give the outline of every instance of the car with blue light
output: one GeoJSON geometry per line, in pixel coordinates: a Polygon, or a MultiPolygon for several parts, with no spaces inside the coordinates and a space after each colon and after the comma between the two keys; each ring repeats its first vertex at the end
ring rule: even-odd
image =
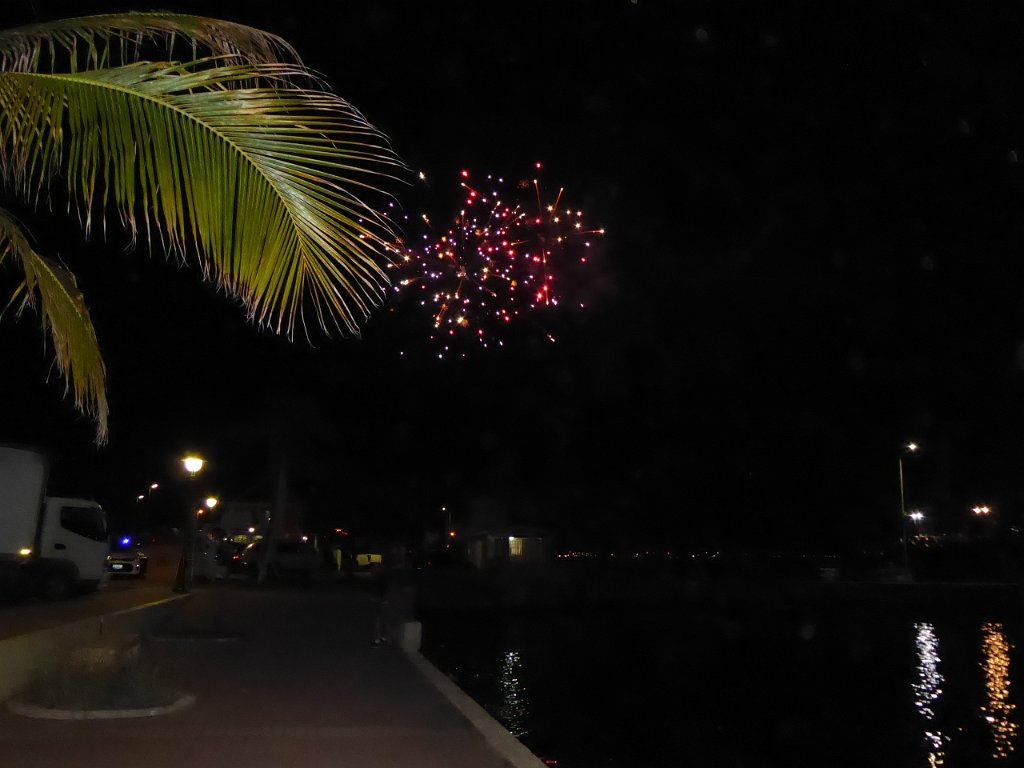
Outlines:
{"type": "Polygon", "coordinates": [[[148,564],[148,557],[139,547],[138,543],[130,535],[125,535],[116,539],[106,560],[106,571],[113,577],[133,577],[141,579],[145,578],[148,564]]]}

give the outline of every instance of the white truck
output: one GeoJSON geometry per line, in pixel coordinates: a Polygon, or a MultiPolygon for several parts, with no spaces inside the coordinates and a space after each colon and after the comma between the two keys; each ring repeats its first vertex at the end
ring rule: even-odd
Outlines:
{"type": "Polygon", "coordinates": [[[106,516],[100,505],[90,500],[46,496],[49,462],[46,453],[30,448],[0,446],[0,591],[12,597],[36,595],[49,599],[58,599],[95,588],[107,579],[105,563],[110,547],[106,516]]]}

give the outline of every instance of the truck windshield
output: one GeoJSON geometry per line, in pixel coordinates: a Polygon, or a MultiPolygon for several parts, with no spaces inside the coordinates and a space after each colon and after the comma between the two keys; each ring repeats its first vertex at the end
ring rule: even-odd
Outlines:
{"type": "Polygon", "coordinates": [[[61,525],[64,529],[95,541],[106,541],[108,536],[104,512],[101,508],[88,506],[66,506],[61,508],[61,525]]]}

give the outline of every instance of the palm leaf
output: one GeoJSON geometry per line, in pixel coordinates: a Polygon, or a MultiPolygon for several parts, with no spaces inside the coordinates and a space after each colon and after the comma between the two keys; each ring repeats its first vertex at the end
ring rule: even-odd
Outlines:
{"type": "Polygon", "coordinates": [[[48,331],[53,342],[55,362],[68,387],[73,393],[77,408],[94,418],[97,423],[97,443],[106,442],[108,423],[108,408],[105,392],[105,370],[94,329],[82,296],[71,273],[35,252],[23,228],[8,212],[0,209],[0,264],[11,258],[19,260],[25,279],[11,299],[11,304],[20,297],[19,315],[27,306],[38,310],[44,331],[48,331]]]}
{"type": "Polygon", "coordinates": [[[142,229],[147,241],[159,240],[169,253],[185,254],[195,242],[203,269],[226,291],[241,298],[253,320],[292,335],[297,319],[305,326],[308,310],[322,329],[332,325],[357,333],[357,324],[382,298],[387,279],[379,263],[393,237],[388,222],[362,199],[381,192],[379,184],[402,167],[386,140],[357,110],[336,95],[289,84],[309,71],[295,64],[231,65],[209,57],[186,65],[145,63],[67,74],[0,72],[0,174],[30,198],[54,173],[65,172],[70,192],[87,224],[96,204],[114,208],[133,234],[142,229]],[[279,87],[239,87],[252,82],[279,83],[279,87]]]}
{"type": "Polygon", "coordinates": [[[154,44],[164,50],[163,57],[168,59],[183,58],[174,54],[175,44],[182,43],[188,50],[186,58],[192,60],[206,55],[227,57],[238,63],[300,62],[293,47],[278,36],[247,26],[218,19],[162,12],[98,15],[36,24],[0,31],[0,69],[11,71],[56,71],[58,59],[72,70],[109,68],[134,62],[145,44],[154,44]]]}

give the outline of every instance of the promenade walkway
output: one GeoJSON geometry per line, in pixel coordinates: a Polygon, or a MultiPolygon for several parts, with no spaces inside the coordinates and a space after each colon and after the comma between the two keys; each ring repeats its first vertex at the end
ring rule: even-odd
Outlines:
{"type": "Polygon", "coordinates": [[[146,651],[159,659],[161,678],[198,698],[191,708],[166,716],[120,720],[56,721],[20,717],[0,707],[0,764],[6,768],[107,768],[124,764],[152,768],[375,768],[523,768],[543,765],[475,706],[443,692],[447,682],[418,656],[409,657],[393,647],[373,648],[371,642],[376,605],[372,596],[357,588],[334,585],[267,589],[225,584],[198,590],[182,606],[176,620],[178,630],[206,627],[241,634],[239,639],[227,642],[173,640],[148,643],[146,651]]]}

